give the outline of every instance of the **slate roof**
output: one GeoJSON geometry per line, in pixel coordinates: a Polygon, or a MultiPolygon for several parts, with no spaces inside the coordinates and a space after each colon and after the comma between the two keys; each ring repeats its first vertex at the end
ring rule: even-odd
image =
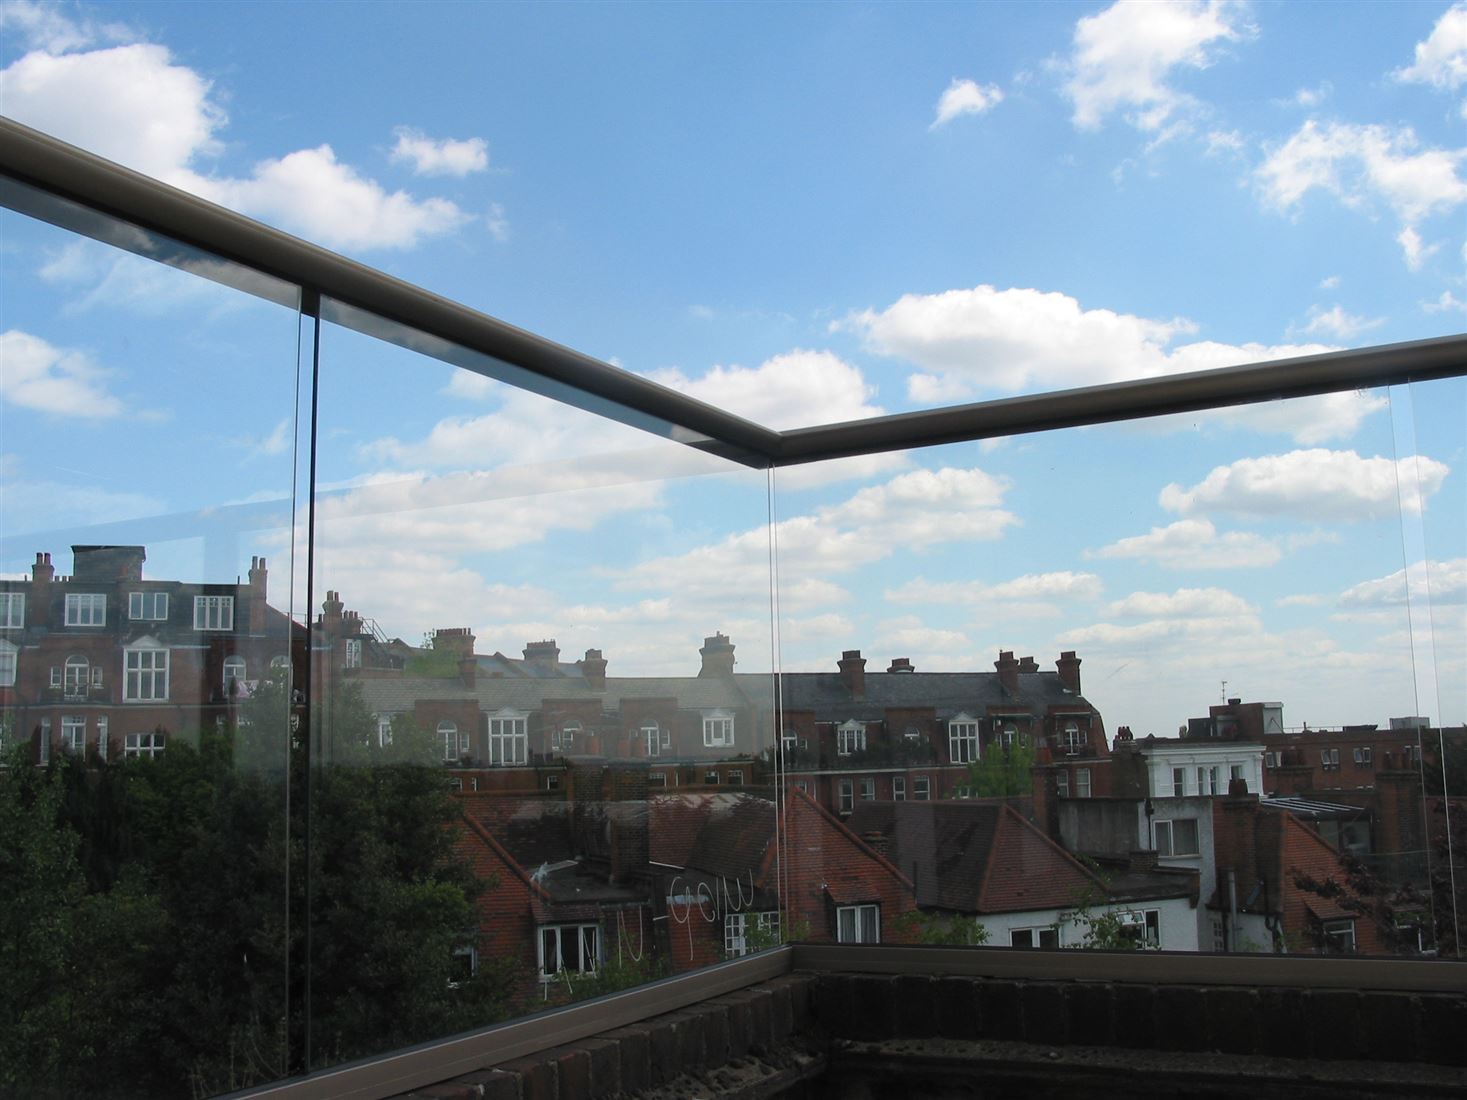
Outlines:
{"type": "Polygon", "coordinates": [[[846,824],[860,837],[877,831],[887,838],[887,859],[915,882],[918,906],[979,914],[1059,908],[1075,905],[1087,888],[1103,894],[1103,886],[1098,878],[1021,816],[1013,806],[1000,800],[959,800],[927,802],[860,803],[846,824]]]}
{"type": "Polygon", "coordinates": [[[1083,697],[1065,691],[1056,672],[1018,673],[1018,694],[1007,693],[997,672],[873,672],[865,674],[865,699],[854,700],[838,672],[818,673],[786,672],[781,679],[782,703],[787,710],[814,710],[817,720],[880,719],[887,708],[936,708],[937,718],[948,718],[964,710],[976,716],[985,713],[988,707],[1043,711],[1052,706],[1086,710],[1090,707],[1083,697]]]}
{"type": "Polygon", "coordinates": [[[733,876],[762,868],[775,836],[775,804],[767,799],[742,794],[700,793],[657,796],[649,799],[652,861],[702,871],[712,875],[733,876]]]}
{"type": "Polygon", "coordinates": [[[615,712],[628,700],[668,698],[675,700],[680,708],[700,710],[731,709],[749,706],[750,702],[737,685],[727,679],[687,677],[608,678],[605,691],[596,691],[580,677],[552,678],[478,678],[472,689],[457,678],[403,677],[359,678],[363,698],[367,706],[377,712],[398,713],[411,711],[417,701],[474,699],[482,710],[491,713],[502,708],[526,711],[540,710],[546,699],[598,700],[605,711],[615,712]]]}

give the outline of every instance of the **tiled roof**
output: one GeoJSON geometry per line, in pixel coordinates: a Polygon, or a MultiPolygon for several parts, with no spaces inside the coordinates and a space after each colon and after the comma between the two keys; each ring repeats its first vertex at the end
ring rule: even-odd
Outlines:
{"type": "Polygon", "coordinates": [[[1099,880],[1027,821],[1013,807],[997,800],[963,800],[930,802],[862,803],[847,823],[859,837],[878,832],[887,838],[887,858],[915,882],[918,905],[969,913],[1006,912],[1065,907],[1075,904],[1087,888],[1103,891],[1099,880]]]}
{"type": "Polygon", "coordinates": [[[607,679],[606,690],[597,692],[582,679],[479,677],[471,689],[458,678],[402,677],[363,678],[358,680],[366,706],[377,712],[396,713],[411,711],[417,701],[474,699],[485,713],[507,708],[523,711],[539,710],[547,699],[598,700],[606,711],[616,711],[626,700],[667,698],[675,700],[681,709],[733,709],[750,705],[736,684],[725,678],[665,677],[607,679]]]}
{"type": "Polygon", "coordinates": [[[703,871],[713,875],[737,875],[762,866],[775,834],[775,804],[766,799],[740,794],[671,794],[650,799],[651,859],[656,862],[703,871]]]}
{"type": "Polygon", "coordinates": [[[880,718],[886,708],[934,708],[940,719],[965,711],[976,715],[1008,705],[1041,712],[1052,706],[1069,706],[1086,710],[1086,700],[1063,689],[1057,672],[1019,673],[1017,695],[1005,692],[997,672],[866,672],[864,700],[853,700],[839,673],[785,672],[781,678],[782,703],[787,710],[813,710],[818,720],[880,718]]]}

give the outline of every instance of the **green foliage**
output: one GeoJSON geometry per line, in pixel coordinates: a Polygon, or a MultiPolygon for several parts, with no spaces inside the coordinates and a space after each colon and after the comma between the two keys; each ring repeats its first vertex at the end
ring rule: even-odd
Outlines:
{"type": "Polygon", "coordinates": [[[914,910],[897,916],[890,921],[892,930],[902,939],[924,944],[956,946],[975,946],[987,943],[990,937],[989,930],[976,918],[959,915],[914,910]]]}
{"type": "Polygon", "coordinates": [[[647,954],[640,960],[634,960],[629,955],[613,960],[605,960],[593,974],[573,974],[567,971],[557,975],[556,982],[563,984],[569,1001],[580,1001],[636,987],[667,976],[670,971],[665,961],[647,954]]]}
{"type": "Polygon", "coordinates": [[[426,766],[433,744],[408,721],[394,724],[392,744],[377,748],[377,722],[349,681],[327,691],[309,742],[293,729],[286,685],[266,680],[242,706],[240,727],[173,737],[161,758],[102,761],[62,756],[42,770],[16,760],[0,774],[0,1058],[0,1095],[198,1096],[214,1094],[492,1022],[506,1014],[510,984],[504,966],[489,965],[467,980],[454,981],[454,948],[476,944],[474,899],[485,886],[455,854],[453,824],[459,814],[440,766],[426,766]],[[311,1025],[311,1066],[304,1064],[306,1007],[311,1025]],[[304,976],[310,958],[309,1007],[304,976]]]}
{"type": "Polygon", "coordinates": [[[1032,789],[1031,771],[1035,762],[1035,750],[1026,743],[1005,748],[991,747],[979,760],[969,764],[967,778],[955,789],[959,797],[979,798],[990,797],[1018,797],[1030,794],[1032,789]]]}

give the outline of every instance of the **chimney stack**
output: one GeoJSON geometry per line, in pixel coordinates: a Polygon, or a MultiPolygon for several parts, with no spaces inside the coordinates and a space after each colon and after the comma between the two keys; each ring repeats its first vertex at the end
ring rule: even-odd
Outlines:
{"type": "Polygon", "coordinates": [[[1013,651],[1000,651],[999,657],[994,666],[999,676],[1002,687],[1007,694],[1015,697],[1018,693],[1018,682],[1019,662],[1014,659],[1013,651]]]}
{"type": "Polygon", "coordinates": [[[559,648],[554,639],[526,643],[523,652],[524,661],[533,672],[554,675],[559,670],[559,648]]]}
{"type": "Polygon", "coordinates": [[[854,699],[865,699],[865,661],[859,650],[845,650],[838,664],[841,681],[854,699]]]}
{"type": "Polygon", "coordinates": [[[32,567],[32,585],[33,591],[27,610],[27,625],[33,624],[44,625],[49,615],[49,587],[54,578],[55,573],[50,553],[37,552],[35,562],[32,567]]]}
{"type": "Polygon", "coordinates": [[[699,674],[699,678],[729,677],[733,675],[735,662],[733,646],[728,637],[719,632],[714,635],[706,638],[699,652],[702,660],[699,674]]]}
{"type": "Polygon", "coordinates": [[[910,673],[915,671],[909,658],[905,657],[901,657],[893,659],[887,671],[890,673],[910,673]]]}
{"type": "Polygon", "coordinates": [[[263,635],[267,629],[267,585],[268,573],[265,557],[252,556],[248,579],[247,608],[247,629],[251,635],[263,635]]]}
{"type": "Polygon", "coordinates": [[[341,626],[344,605],[337,591],[333,590],[328,590],[322,605],[321,627],[328,637],[335,637],[339,635],[341,626]]]}
{"type": "Polygon", "coordinates": [[[581,661],[577,662],[588,685],[593,691],[604,692],[606,688],[606,676],[607,662],[599,649],[587,649],[584,657],[581,661]]]}
{"type": "Polygon", "coordinates": [[[1039,666],[1036,660],[1033,656],[1026,656],[1019,659],[1019,666],[1018,671],[1021,673],[1036,673],[1040,671],[1039,666]]]}
{"type": "Polygon", "coordinates": [[[142,580],[142,569],[146,556],[145,547],[138,545],[72,545],[74,560],[73,579],[105,583],[138,582],[142,580]]]}
{"type": "Polygon", "coordinates": [[[1074,650],[1062,652],[1056,663],[1060,680],[1063,686],[1071,693],[1077,696],[1081,694],[1080,666],[1081,662],[1074,650]]]}

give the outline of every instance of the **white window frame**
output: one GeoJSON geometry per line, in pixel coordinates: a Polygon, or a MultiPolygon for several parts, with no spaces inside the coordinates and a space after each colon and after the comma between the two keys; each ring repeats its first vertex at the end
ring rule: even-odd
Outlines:
{"type": "Polygon", "coordinates": [[[503,711],[489,717],[488,726],[488,761],[491,766],[520,766],[528,763],[528,715],[516,712],[503,711]]]}
{"type": "Polygon", "coordinates": [[[667,788],[667,775],[663,772],[649,772],[648,777],[648,782],[649,786],[667,788]]]}
{"type": "Polygon", "coordinates": [[[1075,797],[1081,799],[1089,799],[1092,795],[1092,777],[1090,768],[1076,768],[1075,773],[1075,797]]]}
{"type": "Polygon", "coordinates": [[[0,687],[12,687],[17,683],[19,647],[0,638],[0,687]]]}
{"type": "Polygon", "coordinates": [[[160,591],[140,591],[128,593],[129,619],[135,621],[166,621],[169,613],[169,593],[160,591]]]}
{"type": "Polygon", "coordinates": [[[469,752],[469,735],[467,731],[459,731],[457,723],[446,719],[437,724],[436,731],[443,744],[443,761],[448,762],[456,762],[469,752]]]}
{"type": "Polygon", "coordinates": [[[747,941],[750,916],[754,917],[758,930],[765,932],[773,932],[777,940],[779,927],[779,911],[735,912],[725,914],[724,927],[724,950],[728,957],[742,957],[750,952],[747,941]]]}
{"type": "Polygon", "coordinates": [[[573,720],[566,723],[561,729],[552,731],[551,738],[551,747],[565,751],[573,748],[576,736],[584,731],[580,722],[573,720]]]}
{"type": "Polygon", "coordinates": [[[0,629],[23,629],[25,624],[25,592],[0,592],[0,629]]]}
{"type": "Polygon", "coordinates": [[[86,721],[85,716],[66,715],[62,717],[62,747],[68,752],[78,754],[84,754],[86,745],[86,721]]]}
{"type": "Polygon", "coordinates": [[[1010,928],[1009,946],[1029,949],[1044,948],[1057,948],[1061,946],[1060,928],[1056,925],[1010,928]],[[1028,942],[1024,943],[1016,942],[1021,936],[1027,938],[1028,942]]]}
{"type": "Polygon", "coordinates": [[[906,788],[905,777],[901,776],[894,776],[891,781],[893,801],[906,801],[906,788]]]}
{"type": "Polygon", "coordinates": [[[390,746],[393,741],[393,716],[389,713],[378,713],[377,718],[377,737],[378,747],[384,749],[390,746]]]}
{"type": "Polygon", "coordinates": [[[91,682],[90,663],[85,656],[73,654],[67,657],[64,664],[63,694],[64,698],[85,698],[91,682]]]}
{"type": "Polygon", "coordinates": [[[1119,911],[1121,935],[1134,936],[1138,947],[1144,950],[1159,950],[1161,945],[1160,920],[1160,910],[1155,908],[1119,911]]]}
{"type": "Polygon", "coordinates": [[[703,743],[705,747],[731,747],[735,744],[734,715],[725,711],[715,711],[703,716],[703,743]]]}
{"type": "Polygon", "coordinates": [[[242,689],[246,679],[247,663],[243,657],[236,654],[225,658],[222,671],[222,687],[226,694],[229,694],[231,680],[235,681],[242,689]]]}
{"type": "Polygon", "coordinates": [[[362,640],[358,638],[349,638],[344,641],[344,669],[357,669],[362,667],[362,640]]]}
{"type": "Polygon", "coordinates": [[[67,593],[65,597],[64,610],[64,624],[69,627],[98,627],[106,625],[106,595],[98,593],[67,593]]]}
{"type": "Polygon", "coordinates": [[[125,735],[123,752],[124,758],[152,758],[161,755],[166,747],[166,734],[155,731],[151,732],[132,733],[125,735]]]}
{"type": "Polygon", "coordinates": [[[124,702],[159,702],[169,700],[171,654],[166,647],[149,644],[130,647],[124,650],[124,702]]]}
{"type": "Polygon", "coordinates": [[[1324,921],[1321,926],[1322,952],[1328,954],[1356,954],[1358,950],[1355,922],[1351,917],[1324,921]],[[1332,946],[1338,943],[1338,947],[1332,946]]]}
{"type": "Polygon", "coordinates": [[[931,797],[931,791],[930,778],[927,776],[915,776],[913,779],[913,801],[928,801],[931,797]]]}
{"type": "Polygon", "coordinates": [[[51,749],[52,723],[50,717],[41,717],[40,725],[39,763],[44,765],[49,762],[51,749]]]}
{"type": "Polygon", "coordinates": [[[959,715],[949,722],[948,729],[949,757],[953,764],[967,764],[979,761],[978,721],[965,715],[959,715]]]}
{"type": "Polygon", "coordinates": [[[1200,856],[1200,826],[1197,818],[1181,818],[1179,819],[1159,819],[1153,823],[1154,848],[1160,858],[1186,858],[1200,856]],[[1189,831],[1191,835],[1190,842],[1185,838],[1189,831]],[[1177,827],[1191,825],[1190,830],[1177,827]]]}
{"type": "Polygon", "coordinates": [[[742,769],[730,769],[726,774],[726,783],[731,786],[740,786],[744,784],[744,773],[742,769]]]}
{"type": "Polygon", "coordinates": [[[719,774],[716,768],[705,769],[704,782],[705,785],[718,785],[720,781],[719,774]]]}
{"type": "Polygon", "coordinates": [[[1275,751],[1269,751],[1264,753],[1264,766],[1271,769],[1279,766],[1279,753],[1275,751]]]}
{"type": "Polygon", "coordinates": [[[194,600],[194,611],[193,626],[196,631],[233,631],[234,619],[234,597],[225,595],[195,595],[194,600]]]}
{"type": "Polygon", "coordinates": [[[837,943],[881,943],[880,906],[873,903],[837,907],[835,912],[837,943]]]}
{"type": "Polygon", "coordinates": [[[1181,797],[1185,796],[1186,790],[1186,780],[1187,770],[1183,767],[1172,767],[1172,793],[1173,797],[1181,797]]]}
{"type": "Polygon", "coordinates": [[[845,756],[851,755],[856,752],[864,752],[867,745],[865,724],[854,721],[849,721],[839,725],[837,732],[837,747],[838,755],[845,756]]]}
{"type": "Polygon", "coordinates": [[[109,721],[107,715],[99,715],[96,720],[97,732],[97,750],[99,758],[103,761],[108,760],[109,750],[109,721]]]}
{"type": "Polygon", "coordinates": [[[848,778],[839,779],[838,788],[838,811],[843,814],[848,814],[854,810],[854,781],[848,778]]]}
{"type": "Polygon", "coordinates": [[[1070,798],[1069,772],[1062,769],[1056,772],[1056,791],[1059,798],[1070,798]]]}
{"type": "Polygon", "coordinates": [[[864,777],[859,780],[859,798],[863,801],[874,801],[876,797],[876,781],[874,777],[864,777]]]}
{"type": "Polygon", "coordinates": [[[649,721],[641,726],[641,733],[644,739],[648,757],[661,756],[663,748],[670,748],[670,731],[664,730],[656,721],[649,721]]]}
{"type": "Polygon", "coordinates": [[[1338,770],[1340,766],[1339,759],[1339,748],[1330,749],[1326,748],[1321,750],[1321,765],[1324,770],[1338,770]]]}
{"type": "Polygon", "coordinates": [[[599,925],[595,923],[538,925],[536,931],[537,957],[540,981],[550,982],[562,973],[593,974],[599,970],[601,961],[601,938],[599,925]],[[566,949],[569,945],[575,947],[574,968],[566,966],[566,949]],[[590,968],[586,967],[589,946],[590,968]]]}
{"type": "Polygon", "coordinates": [[[1065,726],[1063,741],[1065,750],[1067,755],[1079,755],[1082,748],[1088,744],[1088,734],[1074,722],[1070,722],[1065,726]]]}

